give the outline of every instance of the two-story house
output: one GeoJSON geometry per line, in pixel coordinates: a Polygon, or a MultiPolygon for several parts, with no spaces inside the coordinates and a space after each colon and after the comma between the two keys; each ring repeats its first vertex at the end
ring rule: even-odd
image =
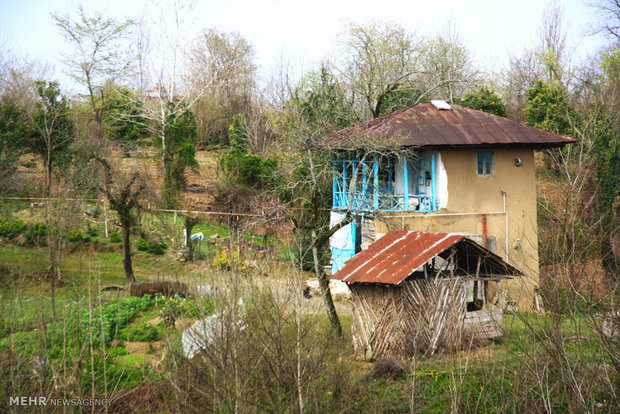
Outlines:
{"type": "Polygon", "coordinates": [[[526,277],[501,285],[502,291],[523,310],[531,309],[535,304],[535,289],[539,282],[538,240],[534,150],[561,147],[577,140],[524,125],[513,120],[442,101],[432,101],[403,109],[329,135],[319,145],[336,150],[333,162],[333,203],[331,215],[332,226],[341,221],[348,209],[355,213],[356,220],[336,232],[330,241],[333,273],[351,257],[390,230],[399,229],[433,232],[459,233],[469,237],[525,273],[526,277]],[[362,156],[369,141],[379,148],[383,142],[386,146],[413,149],[408,155],[362,156]],[[357,146],[357,137],[363,135],[365,144],[357,146]]]}

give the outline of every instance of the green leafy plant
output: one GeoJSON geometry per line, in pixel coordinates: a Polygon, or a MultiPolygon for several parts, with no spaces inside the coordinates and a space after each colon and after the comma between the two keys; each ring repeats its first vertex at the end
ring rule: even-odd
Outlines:
{"type": "Polygon", "coordinates": [[[222,169],[227,176],[239,183],[247,186],[268,187],[274,182],[276,173],[277,161],[272,158],[263,158],[257,155],[247,153],[243,148],[231,148],[228,152],[224,153],[220,158],[219,162],[222,169]]]}
{"type": "Polygon", "coordinates": [[[119,332],[118,339],[127,341],[136,342],[153,342],[158,340],[161,338],[161,334],[157,327],[156,327],[145,322],[135,325],[130,325],[126,327],[119,332]]]}
{"type": "Polygon", "coordinates": [[[140,298],[132,297],[113,300],[103,305],[101,311],[102,319],[97,311],[90,316],[88,310],[82,310],[81,317],[81,325],[88,333],[88,326],[92,326],[93,337],[100,340],[102,334],[107,343],[114,338],[118,331],[129,324],[138,314],[151,308],[156,302],[148,294],[140,298]]]}
{"type": "Polygon", "coordinates": [[[483,87],[477,92],[473,92],[467,93],[463,99],[455,99],[455,103],[471,108],[497,115],[505,117],[507,116],[507,111],[501,99],[493,92],[483,87]]]}
{"type": "Polygon", "coordinates": [[[0,223],[0,236],[6,237],[10,239],[13,239],[23,232],[26,226],[22,220],[13,221],[7,220],[2,220],[0,223]]]}
{"type": "Polygon", "coordinates": [[[109,235],[110,242],[119,243],[122,241],[121,234],[117,231],[112,231],[109,235]]]}
{"type": "Polygon", "coordinates": [[[99,235],[99,231],[95,228],[90,226],[88,226],[87,234],[91,236],[92,237],[97,237],[99,235]]]}
{"type": "Polygon", "coordinates": [[[157,255],[163,255],[168,247],[166,243],[162,241],[156,242],[143,238],[139,238],[136,246],[138,250],[142,251],[146,251],[152,254],[157,255]]]}
{"type": "Polygon", "coordinates": [[[212,298],[203,298],[199,305],[196,301],[184,298],[174,297],[175,298],[159,299],[157,303],[161,308],[160,309],[159,315],[162,319],[165,326],[169,328],[173,328],[178,318],[182,316],[193,318],[197,318],[211,314],[214,310],[214,303],[212,298]]]}

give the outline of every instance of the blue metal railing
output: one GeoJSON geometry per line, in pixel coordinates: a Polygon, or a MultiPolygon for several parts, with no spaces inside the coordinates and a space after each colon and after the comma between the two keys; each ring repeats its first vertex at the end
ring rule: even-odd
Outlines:
{"type": "Polygon", "coordinates": [[[334,209],[350,209],[356,211],[376,211],[395,212],[406,211],[429,212],[436,211],[435,204],[432,195],[418,194],[408,194],[408,204],[404,194],[390,194],[383,192],[375,193],[371,187],[366,186],[365,191],[358,191],[351,194],[347,191],[338,191],[334,192],[334,201],[333,205],[334,209]]]}
{"type": "Polygon", "coordinates": [[[393,173],[394,165],[390,156],[387,161],[387,186],[379,185],[379,165],[380,161],[377,155],[371,161],[369,158],[358,160],[355,153],[349,154],[345,153],[338,157],[334,156],[333,163],[333,208],[339,210],[350,208],[354,211],[421,212],[430,212],[437,211],[438,206],[435,171],[436,163],[434,154],[430,156],[430,174],[426,167],[426,161],[422,158],[418,160],[417,175],[417,183],[412,183],[416,188],[417,194],[408,193],[409,185],[409,172],[408,161],[406,157],[402,159],[402,186],[404,194],[393,194],[393,173]],[[427,182],[430,187],[430,195],[428,193],[427,182]],[[353,185],[350,180],[356,180],[353,185]]]}

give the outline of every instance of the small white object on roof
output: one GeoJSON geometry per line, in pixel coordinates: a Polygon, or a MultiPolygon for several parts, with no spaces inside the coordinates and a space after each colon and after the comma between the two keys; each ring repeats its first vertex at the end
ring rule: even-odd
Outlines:
{"type": "Polygon", "coordinates": [[[440,110],[450,110],[452,109],[450,105],[444,100],[431,100],[431,104],[440,110]]]}
{"type": "Polygon", "coordinates": [[[204,236],[202,232],[198,232],[191,235],[190,238],[196,240],[203,240],[204,236]]]}

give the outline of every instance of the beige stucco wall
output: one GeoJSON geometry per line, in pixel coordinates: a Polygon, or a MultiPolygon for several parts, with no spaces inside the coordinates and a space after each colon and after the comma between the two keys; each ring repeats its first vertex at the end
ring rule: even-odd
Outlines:
{"type": "Polygon", "coordinates": [[[478,176],[476,170],[476,154],[479,150],[461,149],[441,150],[442,161],[447,172],[449,197],[447,207],[435,213],[396,213],[389,215],[383,215],[375,217],[375,230],[377,234],[384,233],[391,229],[405,229],[421,231],[483,234],[483,213],[487,213],[487,236],[496,238],[496,253],[506,260],[506,214],[504,214],[504,201],[502,192],[506,194],[506,209],[508,220],[508,262],[524,272],[526,277],[501,282],[501,286],[509,300],[516,302],[520,310],[532,310],[534,303],[534,290],[539,281],[535,173],[533,149],[487,149],[494,153],[494,172],[492,176],[478,176]],[[516,157],[521,157],[522,163],[520,167],[515,166],[516,157]],[[441,216],[455,213],[475,213],[477,214],[441,216]],[[517,239],[521,239],[519,248],[514,246],[517,239]]]}

